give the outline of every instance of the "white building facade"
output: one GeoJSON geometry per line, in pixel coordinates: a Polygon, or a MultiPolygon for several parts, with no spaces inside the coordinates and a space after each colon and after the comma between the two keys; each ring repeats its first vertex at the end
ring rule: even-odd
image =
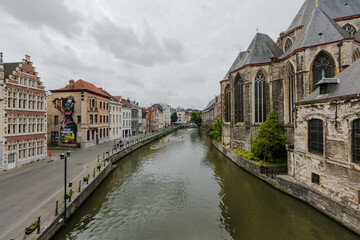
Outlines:
{"type": "Polygon", "coordinates": [[[122,137],[125,138],[130,136],[131,132],[131,119],[132,121],[131,113],[132,109],[124,106],[121,108],[122,122],[122,137]]]}
{"type": "Polygon", "coordinates": [[[166,128],[167,127],[171,125],[171,107],[169,105],[165,104],[161,104],[161,105],[163,109],[165,121],[164,123],[166,128]]]}
{"type": "Polygon", "coordinates": [[[109,102],[109,113],[110,119],[109,123],[110,127],[110,140],[118,139],[122,137],[123,136],[122,131],[122,105],[120,102],[113,98],[111,98],[109,102]]]}
{"type": "Polygon", "coordinates": [[[178,118],[176,122],[178,124],[185,124],[186,122],[186,112],[184,111],[178,111],[176,112],[178,117],[178,118]]]}

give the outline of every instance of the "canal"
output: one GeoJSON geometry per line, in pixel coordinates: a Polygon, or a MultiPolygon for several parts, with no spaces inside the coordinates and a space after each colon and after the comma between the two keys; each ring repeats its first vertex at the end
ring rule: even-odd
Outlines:
{"type": "Polygon", "coordinates": [[[148,145],[129,155],[119,162],[117,167],[99,187],[69,221],[67,227],[58,233],[55,239],[122,239],[126,240],[139,239],[162,239],[166,240],[175,239],[232,239],[257,240],[286,239],[302,240],[317,239],[336,240],[359,239],[358,236],[304,203],[278,191],[235,165],[211,145],[209,140],[199,129],[188,129],[176,131],[163,139],[171,139],[167,143],[153,142],[157,149],[151,152],[148,145]]]}

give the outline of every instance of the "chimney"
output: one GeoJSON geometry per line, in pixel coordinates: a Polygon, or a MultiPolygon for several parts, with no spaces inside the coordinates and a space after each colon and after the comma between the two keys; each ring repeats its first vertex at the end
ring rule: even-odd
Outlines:
{"type": "Polygon", "coordinates": [[[69,80],[69,89],[74,89],[74,85],[75,81],[73,80],[69,80]]]}
{"type": "Polygon", "coordinates": [[[25,60],[29,62],[30,62],[30,56],[29,55],[25,55],[25,60]]]}

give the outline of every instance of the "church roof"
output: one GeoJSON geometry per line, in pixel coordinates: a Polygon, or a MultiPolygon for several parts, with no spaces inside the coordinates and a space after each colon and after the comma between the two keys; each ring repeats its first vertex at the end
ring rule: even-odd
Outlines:
{"type": "Polygon", "coordinates": [[[211,100],[208,104],[203,111],[204,112],[206,112],[214,108],[215,104],[215,98],[211,100]]]}
{"type": "Polygon", "coordinates": [[[245,51],[240,51],[238,55],[232,65],[228,72],[226,74],[224,78],[224,80],[230,79],[229,78],[230,73],[236,69],[235,67],[238,65],[241,59],[245,54],[245,51]]]}
{"type": "Polygon", "coordinates": [[[299,102],[299,103],[330,99],[345,97],[355,96],[359,97],[360,91],[360,59],[359,59],[335,77],[338,79],[338,84],[330,93],[326,94],[320,95],[320,88],[318,88],[313,92],[305,98],[299,102]]]}
{"type": "Polygon", "coordinates": [[[272,58],[276,58],[282,55],[283,53],[282,51],[276,44],[268,35],[261,33],[257,33],[251,43],[244,55],[243,55],[241,59],[235,67],[233,71],[247,65],[259,64],[264,63],[270,63],[272,58]]]}
{"type": "MultiPolygon", "coordinates": [[[[319,0],[319,6],[333,19],[339,19],[347,17],[359,15],[360,13],[360,0],[319,0]]],[[[304,3],[286,32],[289,32],[296,28],[304,26],[307,20],[316,6],[315,0],[305,0],[304,3]]]]}
{"type": "Polygon", "coordinates": [[[299,49],[318,45],[328,43],[335,42],[352,37],[332,19],[319,7],[314,8],[309,17],[306,23],[299,33],[299,35],[294,42],[287,52],[280,57],[281,60],[293,52],[299,49]]]}

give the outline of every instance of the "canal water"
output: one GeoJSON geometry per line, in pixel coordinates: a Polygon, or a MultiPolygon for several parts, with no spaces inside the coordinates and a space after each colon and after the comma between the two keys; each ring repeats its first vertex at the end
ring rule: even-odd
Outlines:
{"type": "Polygon", "coordinates": [[[155,142],[129,155],[119,162],[118,166],[91,196],[70,220],[66,228],[57,234],[56,239],[121,239],[128,240],[137,239],[141,240],[156,239],[164,240],[179,239],[183,240],[204,239],[281,240],[306,240],[317,239],[336,240],[359,239],[358,236],[309,206],[273,188],[235,165],[210,144],[209,140],[204,133],[197,129],[178,130],[163,139],[171,139],[165,143],[155,142]],[[149,149],[153,145],[157,148],[154,152],[149,149]]]}

